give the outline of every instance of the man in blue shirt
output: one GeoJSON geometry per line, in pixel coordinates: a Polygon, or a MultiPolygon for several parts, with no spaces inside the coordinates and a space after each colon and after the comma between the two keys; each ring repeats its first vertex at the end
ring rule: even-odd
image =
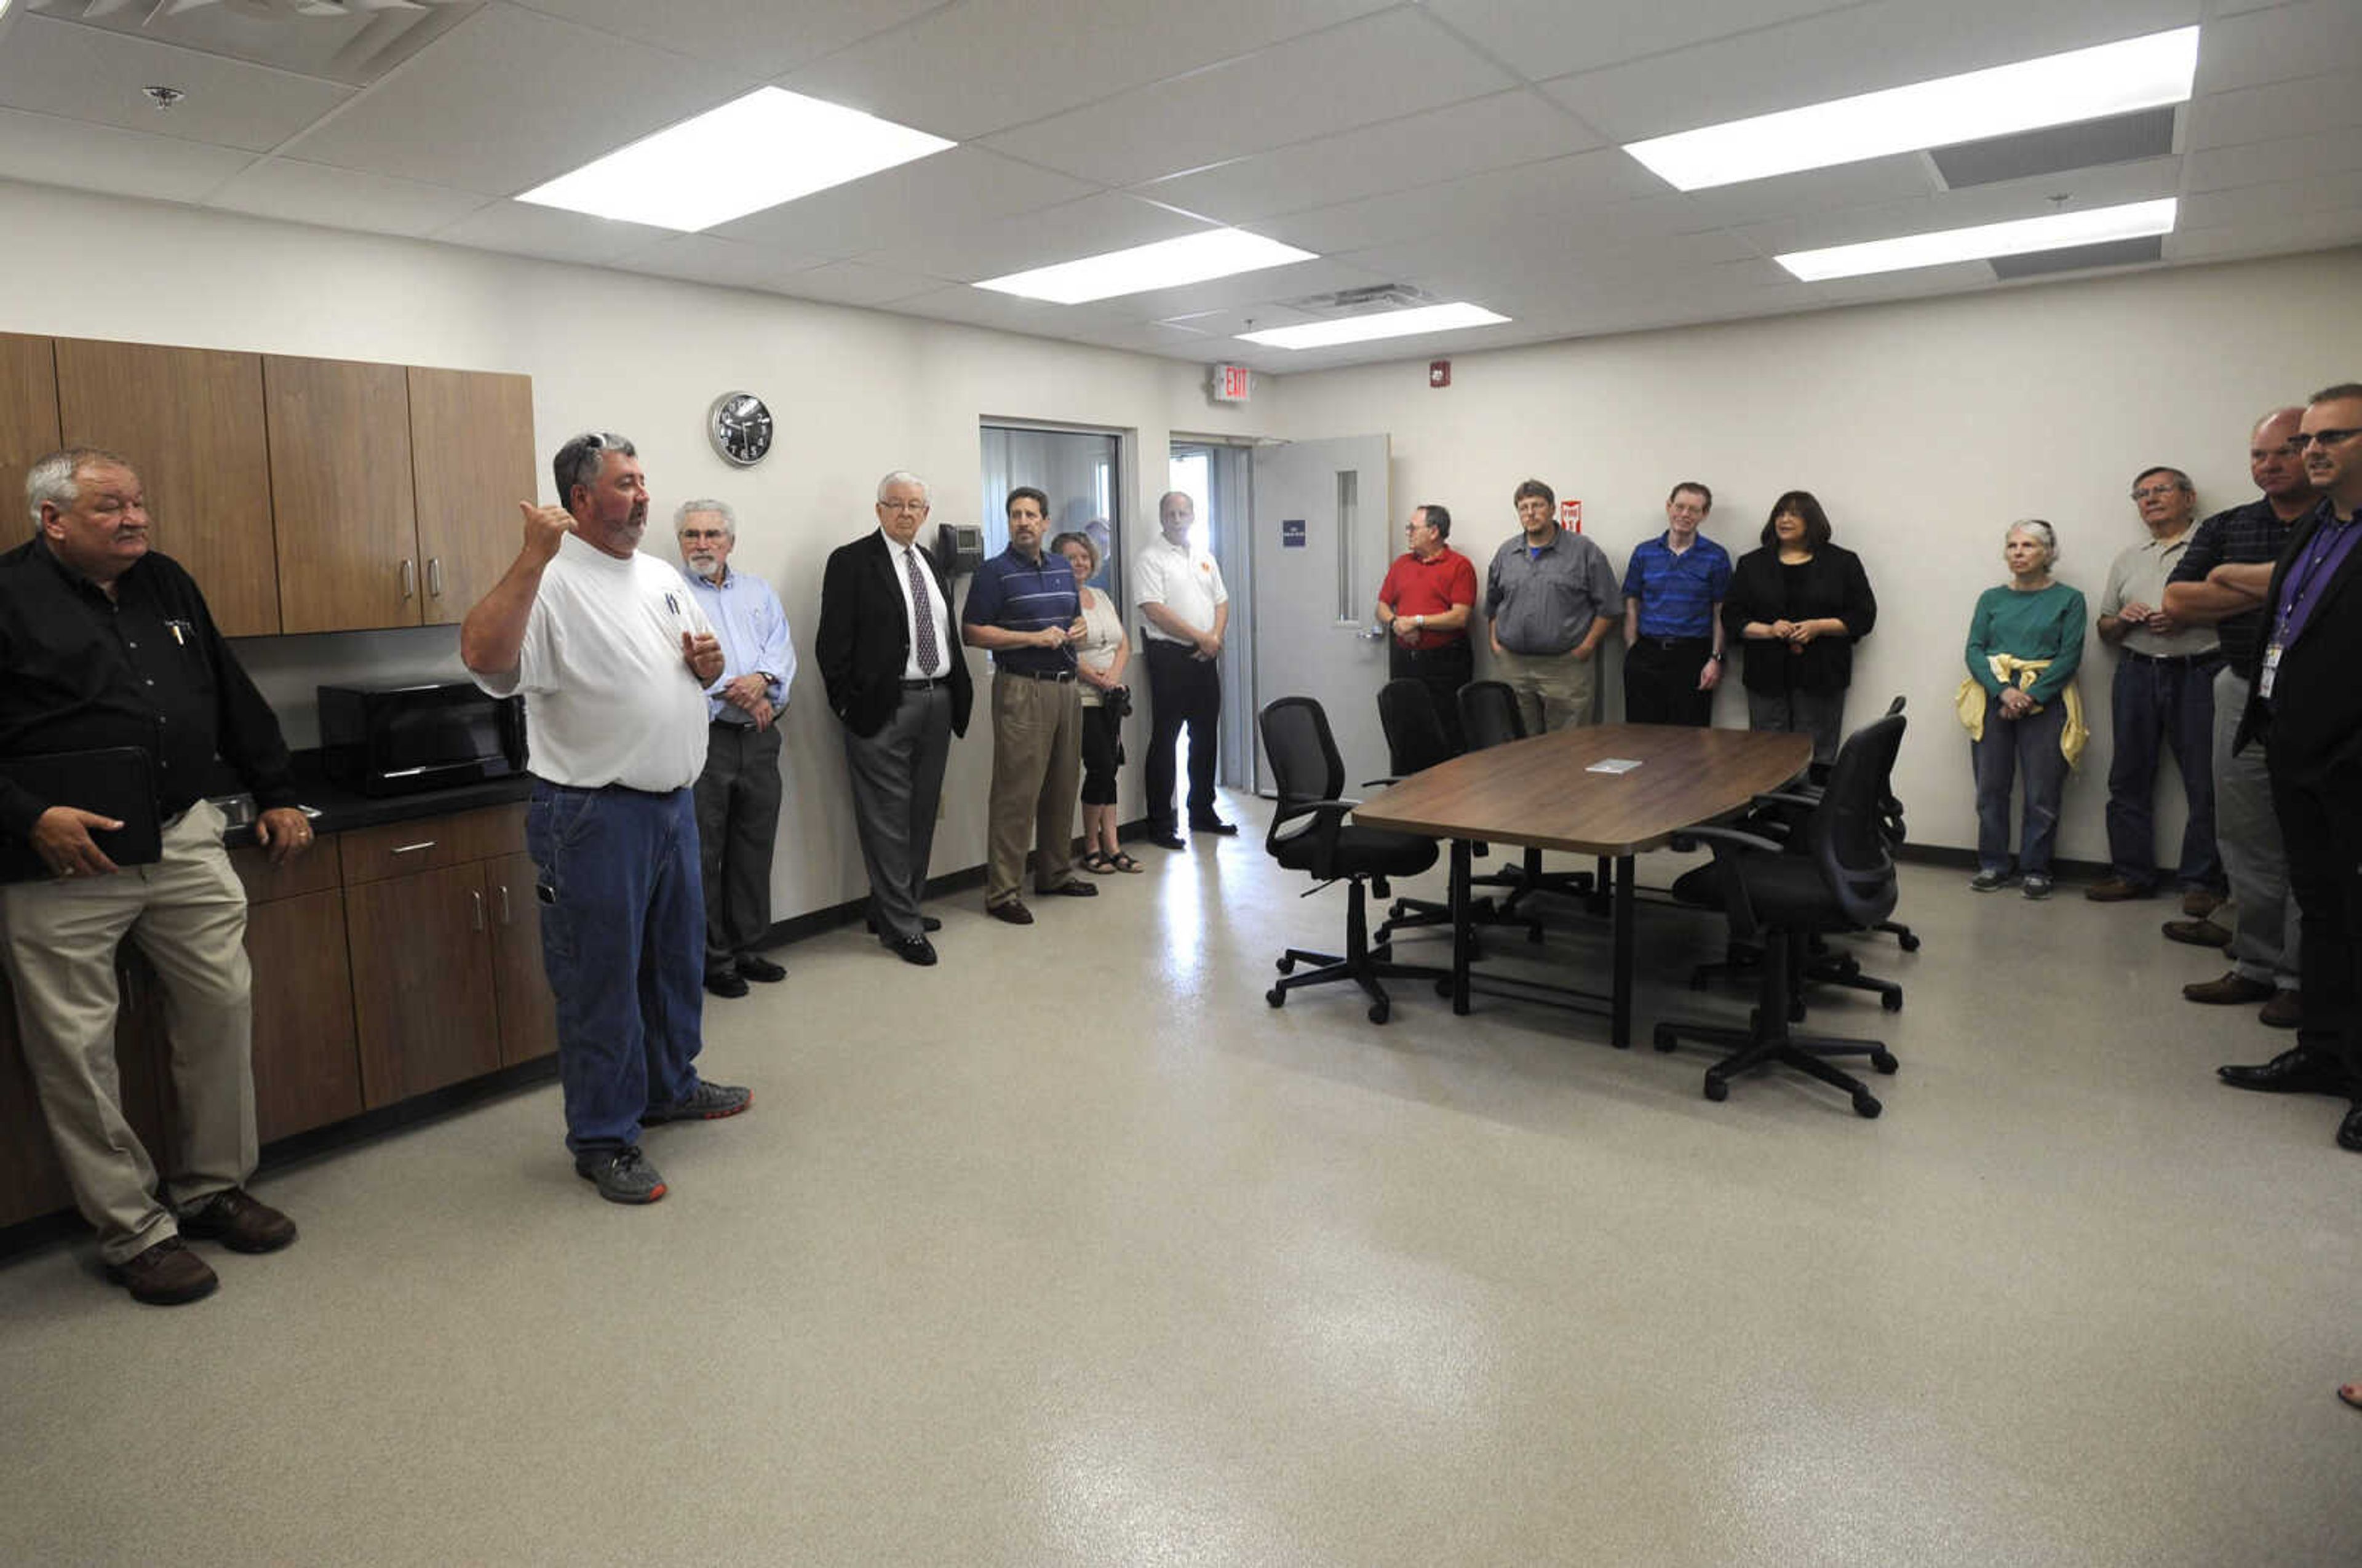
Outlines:
{"type": "Polygon", "coordinates": [[[775,591],[761,580],[726,567],[735,541],[734,513],[723,501],[693,499],[678,508],[675,526],[688,583],[718,637],[724,659],[722,674],[707,686],[710,732],[707,762],[694,788],[705,911],[704,986],[709,992],[727,999],[745,996],[749,980],[769,983],[784,978],[784,968],[756,951],[770,927],[770,872],[782,788],[778,764],[783,717],[796,666],[787,619],[775,591]]]}
{"type": "Polygon", "coordinates": [[[1095,896],[1098,889],[1073,874],[1073,827],[1079,797],[1081,713],[1074,643],[1083,635],[1080,602],[1073,569],[1065,558],[1043,548],[1049,498],[1039,489],[1020,486],[1007,499],[1010,547],[978,569],[963,613],[963,641],[991,652],[995,668],[992,700],[994,758],[988,822],[987,912],[1011,924],[1031,924],[1034,917],[1021,898],[1029,838],[1035,846],[1035,888],[1041,895],[1095,896]]]}
{"type": "Polygon", "coordinates": [[[1625,718],[1628,723],[1708,726],[1724,658],[1721,607],[1731,580],[1732,563],[1723,547],[1697,533],[1712,506],[1712,492],[1703,482],[1684,481],[1672,489],[1666,504],[1667,530],[1658,538],[1645,541],[1634,549],[1624,579],[1625,718]]]}

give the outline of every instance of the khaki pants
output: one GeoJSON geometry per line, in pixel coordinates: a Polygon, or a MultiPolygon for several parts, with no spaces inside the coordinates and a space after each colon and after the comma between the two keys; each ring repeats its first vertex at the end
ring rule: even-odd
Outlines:
{"type": "Polygon", "coordinates": [[[1589,660],[1578,660],[1570,653],[1551,656],[1528,656],[1504,650],[1495,657],[1493,676],[1509,686],[1517,697],[1519,712],[1529,735],[1537,735],[1572,725],[1578,726],[1595,723],[1597,653],[1589,660]]]}
{"type": "Polygon", "coordinates": [[[997,904],[1021,896],[1029,840],[1036,842],[1035,886],[1040,889],[1062,886],[1073,878],[1072,846],[1079,789],[1081,714],[1078,682],[1037,680],[1021,674],[999,673],[992,685],[994,754],[988,811],[988,904],[997,904]]]}
{"type": "Polygon", "coordinates": [[[166,831],[160,862],[104,878],[25,883],[0,888],[0,917],[23,1048],[57,1152],[82,1213],[98,1231],[105,1260],[118,1264],[178,1231],[171,1211],[159,1198],[157,1167],[123,1115],[115,1048],[118,992],[114,956],[127,933],[152,963],[164,985],[177,1133],[171,1200],[184,1206],[249,1178],[258,1157],[251,1052],[249,969],[244,947],[246,896],[219,841],[224,821],[217,809],[202,801],[166,831]]]}

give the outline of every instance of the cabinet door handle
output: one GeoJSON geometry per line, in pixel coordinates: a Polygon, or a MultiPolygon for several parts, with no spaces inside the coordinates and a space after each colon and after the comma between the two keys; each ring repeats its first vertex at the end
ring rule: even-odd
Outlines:
{"type": "Polygon", "coordinates": [[[509,887],[504,883],[499,887],[500,920],[503,927],[511,925],[513,921],[509,887]]]}
{"type": "Polygon", "coordinates": [[[415,564],[414,558],[404,558],[401,567],[401,576],[403,597],[406,600],[415,597],[416,584],[415,564]]]}
{"type": "Polygon", "coordinates": [[[429,558],[427,565],[427,580],[429,595],[440,598],[443,592],[443,576],[439,558],[429,558]]]}
{"type": "Polygon", "coordinates": [[[427,840],[394,847],[390,853],[396,855],[404,855],[422,851],[434,847],[437,841],[427,840]]]}
{"type": "Polygon", "coordinates": [[[472,926],[474,931],[480,933],[486,929],[484,900],[480,889],[472,889],[470,894],[472,904],[472,926]]]}

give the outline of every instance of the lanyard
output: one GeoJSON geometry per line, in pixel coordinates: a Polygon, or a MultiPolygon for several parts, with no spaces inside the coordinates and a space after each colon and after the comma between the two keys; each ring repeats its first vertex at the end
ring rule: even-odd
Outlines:
{"type": "Polygon", "coordinates": [[[2303,564],[2301,572],[2292,569],[2283,586],[2283,606],[2279,611],[2273,643],[2282,646],[2287,644],[2289,624],[2312,587],[2313,576],[2345,536],[2344,531],[2362,522],[2362,513],[2356,517],[2341,521],[2334,517],[2314,536],[2317,547],[2303,564]]]}

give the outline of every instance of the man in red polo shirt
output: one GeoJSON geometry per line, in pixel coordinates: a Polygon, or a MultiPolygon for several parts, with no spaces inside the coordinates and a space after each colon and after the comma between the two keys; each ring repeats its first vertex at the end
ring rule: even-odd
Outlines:
{"type": "Polygon", "coordinates": [[[1447,740],[1454,756],[1464,750],[1456,694],[1473,677],[1473,652],[1466,631],[1478,594],[1473,563],[1448,545],[1451,519],[1446,507],[1431,503],[1415,509],[1406,527],[1408,551],[1393,562],[1380,590],[1375,617],[1391,630],[1390,679],[1416,679],[1429,688],[1447,740]]]}

